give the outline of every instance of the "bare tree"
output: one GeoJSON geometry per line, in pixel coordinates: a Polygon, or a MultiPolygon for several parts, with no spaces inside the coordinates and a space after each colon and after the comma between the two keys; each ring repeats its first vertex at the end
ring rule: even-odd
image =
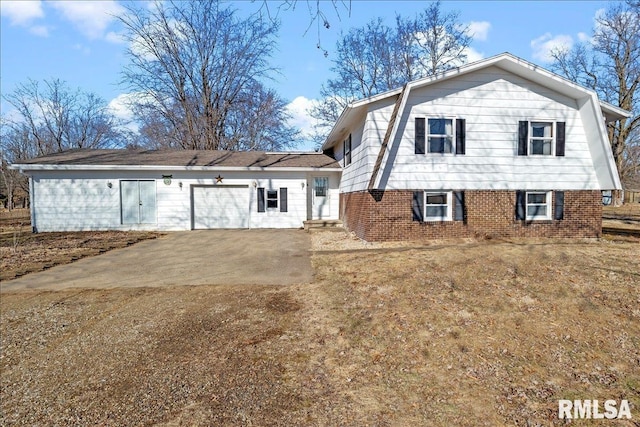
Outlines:
{"type": "MultiPolygon", "coordinates": [[[[607,125],[614,158],[623,184],[636,178],[639,172],[638,155],[640,120],[640,104],[637,94],[640,83],[640,6],[637,1],[628,1],[624,3],[612,3],[602,16],[596,17],[596,23],[591,42],[580,44],[570,49],[563,49],[552,52],[554,59],[554,70],[579,83],[596,91],[601,99],[633,113],[631,119],[623,119],[607,125]]],[[[619,194],[616,202],[620,202],[619,194]]]]}
{"type": "Polygon", "coordinates": [[[394,28],[386,26],[380,18],[370,21],[365,27],[352,29],[339,40],[336,46],[336,56],[332,70],[335,76],[327,81],[322,87],[320,93],[323,100],[310,111],[311,115],[319,121],[317,128],[319,139],[322,140],[345,107],[354,100],[373,96],[382,92],[400,87],[409,81],[435,74],[466,63],[466,50],[473,39],[468,34],[468,28],[459,23],[457,12],[443,12],[439,1],[429,5],[425,10],[411,19],[397,15],[394,28]]]}
{"type": "Polygon", "coordinates": [[[16,109],[16,116],[11,120],[5,117],[2,123],[2,152],[12,160],[17,160],[74,148],[100,148],[117,145],[119,140],[116,118],[109,112],[106,102],[95,94],[71,89],[61,79],[45,80],[42,84],[33,80],[18,85],[14,91],[3,98],[16,109]]]}
{"type": "Polygon", "coordinates": [[[234,10],[224,6],[217,0],[186,2],[170,0],[166,2],[157,2],[151,7],[130,8],[127,15],[120,18],[128,32],[130,63],[123,72],[123,83],[137,95],[134,111],[142,124],[142,132],[154,145],[187,149],[236,149],[285,148],[295,142],[296,132],[285,125],[286,119],[285,103],[272,91],[268,91],[262,83],[273,71],[268,62],[275,45],[274,41],[278,28],[276,23],[256,14],[246,19],[238,18],[234,10]],[[238,125],[239,122],[272,127],[264,131],[281,135],[282,140],[267,142],[258,134],[238,125]],[[252,99],[253,94],[270,94],[252,99]]]}

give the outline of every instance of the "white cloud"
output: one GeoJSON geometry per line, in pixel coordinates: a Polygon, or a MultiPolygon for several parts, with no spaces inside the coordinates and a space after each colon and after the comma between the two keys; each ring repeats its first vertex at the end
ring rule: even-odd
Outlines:
{"type": "Polygon", "coordinates": [[[586,42],[591,43],[592,41],[592,37],[587,34],[583,32],[579,32],[577,35],[577,37],[579,41],[584,43],[586,42]]]}
{"type": "Polygon", "coordinates": [[[5,0],[0,2],[0,15],[9,19],[12,25],[17,25],[23,27],[28,28],[29,32],[37,36],[44,37],[48,37],[49,33],[49,27],[42,25],[34,25],[32,21],[44,18],[44,13],[41,1],[27,1],[5,0]]]}
{"type": "Polygon", "coordinates": [[[490,22],[486,21],[473,21],[468,24],[468,32],[467,30],[468,35],[472,37],[475,41],[486,41],[488,38],[488,34],[491,27],[490,22]]]}
{"type": "Polygon", "coordinates": [[[552,36],[550,32],[545,34],[531,41],[532,55],[533,58],[543,62],[549,63],[553,61],[551,54],[552,51],[559,49],[570,49],[573,45],[573,40],[571,36],[567,35],[562,35],[552,36]]]}
{"type": "Polygon", "coordinates": [[[470,47],[466,47],[463,53],[466,55],[467,59],[467,63],[478,61],[482,59],[484,59],[485,55],[484,54],[477,51],[474,48],[470,47]]]}
{"type": "Polygon", "coordinates": [[[29,28],[29,31],[33,34],[42,37],[48,37],[49,35],[49,31],[48,27],[41,25],[34,25],[29,28]]]}
{"type": "Polygon", "coordinates": [[[63,17],[75,25],[77,29],[90,39],[98,39],[105,36],[105,32],[110,24],[116,19],[115,16],[124,13],[124,8],[114,0],[97,1],[75,0],[77,1],[52,1],[48,3],[61,13],[63,17]]]}
{"type": "Polygon", "coordinates": [[[126,40],[125,35],[111,31],[105,35],[105,40],[115,44],[122,44],[126,43],[126,40]]]}
{"type": "Polygon", "coordinates": [[[35,19],[44,17],[44,14],[41,1],[27,1],[5,0],[0,2],[0,14],[10,19],[12,25],[21,25],[26,26],[35,19]]]}
{"type": "Polygon", "coordinates": [[[134,121],[134,115],[131,106],[134,100],[140,98],[136,93],[124,93],[111,100],[108,105],[109,111],[119,120],[124,123],[124,127],[129,130],[136,132],[139,128],[138,123],[134,121]]]}
{"type": "Polygon", "coordinates": [[[287,105],[286,109],[291,117],[288,123],[288,125],[295,127],[301,130],[301,137],[306,140],[310,140],[314,132],[313,128],[316,120],[310,116],[309,112],[314,105],[316,105],[317,101],[312,99],[309,99],[303,96],[297,96],[292,102],[287,105]]]}

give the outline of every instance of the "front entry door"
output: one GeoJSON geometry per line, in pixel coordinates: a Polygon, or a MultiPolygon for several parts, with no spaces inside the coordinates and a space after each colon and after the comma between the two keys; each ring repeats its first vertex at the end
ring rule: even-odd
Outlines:
{"type": "Polygon", "coordinates": [[[313,212],[312,219],[325,219],[330,217],[330,209],[329,186],[329,178],[325,176],[313,177],[313,187],[312,210],[313,212]]]}

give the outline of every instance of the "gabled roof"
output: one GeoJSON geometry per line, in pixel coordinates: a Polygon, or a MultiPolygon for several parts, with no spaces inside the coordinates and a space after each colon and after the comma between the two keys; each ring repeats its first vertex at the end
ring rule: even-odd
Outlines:
{"type": "Polygon", "coordinates": [[[128,169],[199,170],[217,169],[254,170],[272,169],[285,170],[293,170],[340,169],[340,165],[332,158],[321,153],[311,152],[286,152],[274,153],[262,151],[183,150],[121,150],[81,149],[83,150],[72,150],[21,161],[12,165],[12,168],[26,171],[33,170],[95,170],[128,169]]]}
{"type": "MultiPolygon", "coordinates": [[[[322,146],[323,151],[344,140],[348,131],[353,128],[360,118],[365,116],[370,105],[376,102],[389,99],[389,104],[393,103],[392,97],[400,96],[398,109],[396,114],[402,114],[406,107],[406,103],[413,90],[426,87],[430,85],[468,74],[493,66],[497,67],[573,99],[581,103],[585,102],[590,104],[587,114],[594,126],[600,140],[598,150],[601,158],[595,166],[598,177],[603,188],[622,188],[610,147],[606,130],[605,121],[609,122],[624,118],[631,117],[631,113],[625,110],[599,100],[595,92],[572,82],[539,66],[507,53],[503,53],[492,57],[478,61],[428,77],[407,83],[404,88],[399,88],[382,93],[372,97],[353,102],[344,110],[322,146]]],[[[389,120],[392,125],[389,141],[394,141],[400,121],[393,117],[389,120]]],[[[375,188],[376,176],[376,169],[371,180],[370,188],[375,188]]],[[[385,154],[380,152],[379,158],[385,154]]]]}
{"type": "MultiPolygon", "coordinates": [[[[503,53],[489,58],[464,65],[435,75],[410,82],[406,86],[403,101],[399,112],[402,112],[407,99],[413,89],[423,88],[432,84],[474,72],[474,71],[494,66],[498,67],[546,87],[566,96],[575,99],[590,97],[600,106],[601,112],[608,121],[631,117],[631,113],[625,110],[605,102],[599,101],[595,92],[547,70],[539,66],[507,53],[503,53]]],[[[345,130],[350,128],[356,118],[361,116],[370,104],[396,96],[402,92],[402,88],[398,88],[371,97],[355,101],[346,107],[323,144],[322,149],[326,149],[343,140],[345,130]]],[[[394,130],[392,137],[396,135],[394,130]]]]}

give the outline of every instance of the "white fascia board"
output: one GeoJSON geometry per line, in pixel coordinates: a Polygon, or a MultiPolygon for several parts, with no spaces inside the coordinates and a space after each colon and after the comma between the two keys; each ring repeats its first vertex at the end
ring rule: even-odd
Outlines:
{"type": "Polygon", "coordinates": [[[350,125],[350,121],[353,115],[358,113],[357,112],[362,108],[370,104],[390,97],[398,94],[403,90],[400,88],[384,92],[374,96],[354,101],[345,108],[322,145],[320,150],[324,150],[334,145],[341,140],[340,136],[345,129],[350,125]]]}
{"type": "Polygon", "coordinates": [[[631,112],[618,107],[604,101],[599,101],[599,103],[603,113],[611,119],[611,121],[619,120],[625,118],[629,118],[633,115],[631,112]]]}
{"type": "Polygon", "coordinates": [[[618,170],[614,159],[602,110],[601,110],[596,93],[591,93],[591,109],[594,119],[597,124],[600,135],[601,148],[605,154],[607,166],[607,169],[610,181],[613,185],[613,188],[606,188],[610,186],[607,186],[598,175],[598,179],[602,190],[621,190],[622,188],[618,170]]]}
{"type": "MultiPolygon", "coordinates": [[[[394,124],[391,132],[389,140],[389,145],[394,143],[398,128],[401,120],[400,119],[404,113],[409,95],[414,85],[410,83],[405,88],[404,92],[401,92],[402,96],[401,102],[395,118],[394,124]]],[[[380,166],[380,170],[384,170],[389,156],[390,148],[391,147],[387,146],[384,155],[382,163],[380,166]]],[[[380,172],[376,178],[376,182],[374,182],[374,189],[379,189],[379,186],[382,175],[380,172]]]]}
{"type": "Polygon", "coordinates": [[[339,167],[324,168],[302,167],[249,167],[209,166],[174,166],[152,165],[62,165],[28,164],[14,164],[9,166],[11,169],[23,171],[155,171],[219,171],[250,171],[263,172],[267,171],[280,172],[316,172],[321,171],[334,172],[338,172],[343,169],[339,167]]]}

